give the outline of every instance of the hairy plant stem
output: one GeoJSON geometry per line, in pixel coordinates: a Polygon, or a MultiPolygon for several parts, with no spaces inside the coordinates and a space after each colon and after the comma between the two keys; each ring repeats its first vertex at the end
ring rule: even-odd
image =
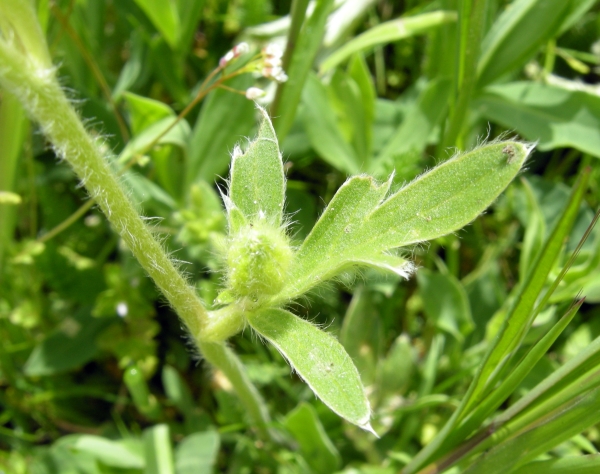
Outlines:
{"type": "Polygon", "coordinates": [[[31,117],[38,122],[43,132],[53,145],[56,153],[70,164],[90,194],[90,198],[96,202],[142,266],[155,282],[187,327],[192,337],[209,362],[222,371],[228,378],[265,438],[270,438],[265,427],[269,419],[264,403],[244,372],[242,365],[233,352],[227,349],[223,342],[203,342],[205,337],[212,341],[219,340],[210,334],[214,325],[229,336],[241,317],[235,315],[232,321],[218,321],[219,313],[209,314],[196,294],[195,289],[187,283],[154,237],[120,184],[118,177],[101,151],[101,141],[92,137],[86,130],[79,116],[65,95],[56,78],[44,38],[30,3],[13,0],[0,0],[0,14],[4,14],[12,30],[0,31],[0,85],[17,97],[31,117]]]}

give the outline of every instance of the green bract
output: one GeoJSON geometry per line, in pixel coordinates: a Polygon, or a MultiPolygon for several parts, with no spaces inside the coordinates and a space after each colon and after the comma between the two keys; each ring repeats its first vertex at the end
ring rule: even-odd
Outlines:
{"type": "Polygon", "coordinates": [[[295,252],[290,245],[283,222],[285,183],[282,160],[274,130],[266,112],[260,108],[263,119],[257,138],[244,153],[237,147],[233,153],[228,194],[224,197],[229,223],[229,235],[226,253],[226,287],[217,300],[228,305],[210,313],[211,325],[204,328],[203,340],[217,342],[234,334],[247,324],[277,348],[322,401],[342,417],[362,428],[370,430],[370,408],[357,370],[343,347],[332,336],[281,308],[317,285],[355,266],[369,266],[407,278],[415,269],[414,265],[397,254],[397,248],[443,236],[467,225],[490,205],[518,173],[532,147],[513,141],[491,143],[450,159],[390,195],[391,179],[379,184],[371,176],[358,176],[348,179],[335,195],[309,235],[295,252]]]}

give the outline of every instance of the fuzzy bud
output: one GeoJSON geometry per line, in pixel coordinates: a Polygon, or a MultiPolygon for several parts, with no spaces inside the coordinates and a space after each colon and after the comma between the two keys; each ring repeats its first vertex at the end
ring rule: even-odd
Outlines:
{"type": "Polygon", "coordinates": [[[293,254],[287,238],[280,229],[274,228],[259,220],[255,224],[242,228],[230,241],[227,255],[228,277],[228,286],[233,293],[238,296],[256,299],[262,295],[274,295],[282,289],[286,281],[293,254]]]}

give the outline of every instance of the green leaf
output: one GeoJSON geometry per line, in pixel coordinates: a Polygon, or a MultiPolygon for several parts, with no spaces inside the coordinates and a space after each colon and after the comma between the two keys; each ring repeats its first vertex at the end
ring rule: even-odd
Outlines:
{"type": "Polygon", "coordinates": [[[524,281],[543,245],[546,234],[546,227],[543,214],[537,201],[530,184],[524,179],[522,180],[528,206],[527,221],[519,263],[519,280],[524,281]]]}
{"type": "Polygon", "coordinates": [[[282,158],[280,153],[276,135],[268,115],[264,109],[259,109],[264,117],[257,138],[251,142],[247,150],[243,154],[238,147],[233,151],[229,188],[229,198],[231,202],[245,217],[251,223],[260,219],[264,219],[277,228],[281,225],[285,192],[285,179],[282,158]]]}
{"type": "Polygon", "coordinates": [[[539,48],[555,35],[569,8],[570,0],[515,0],[505,9],[486,36],[483,41],[478,68],[478,80],[480,86],[488,84],[502,75],[520,67],[537,52],[539,48]]]}
{"type": "Polygon", "coordinates": [[[479,403],[481,395],[494,384],[495,378],[514,351],[519,345],[530,326],[536,313],[533,311],[537,300],[545,285],[549,274],[562,249],[564,240],[571,230],[579,208],[585,189],[585,180],[575,187],[562,215],[545,244],[527,278],[516,290],[516,294],[507,317],[494,342],[490,347],[485,358],[485,362],[480,368],[473,383],[473,389],[466,398],[468,402],[465,411],[479,403]]]}
{"type": "Polygon", "coordinates": [[[512,474],[595,474],[600,471],[600,455],[594,454],[595,455],[577,456],[568,456],[563,458],[534,461],[526,464],[515,470],[512,474]]]}
{"type": "Polygon", "coordinates": [[[515,436],[495,446],[479,458],[470,468],[466,470],[464,474],[499,474],[508,472],[534,459],[545,452],[600,421],[600,388],[596,388],[586,394],[572,399],[562,407],[550,413],[545,417],[527,427],[515,436]]]}
{"type": "Polygon", "coordinates": [[[129,119],[131,126],[131,131],[134,136],[138,135],[145,129],[162,119],[169,117],[175,117],[175,112],[169,106],[162,102],[135,94],[130,92],[124,92],[122,95],[127,104],[129,112],[129,119]]]}
{"type": "Polygon", "coordinates": [[[52,332],[40,343],[35,346],[24,367],[25,374],[29,376],[39,376],[50,375],[71,370],[84,364],[93,358],[97,352],[96,338],[107,325],[114,321],[110,318],[92,318],[88,311],[83,310],[72,316],[66,316],[59,329],[52,332]]]}
{"type": "Polygon", "coordinates": [[[558,86],[529,82],[514,82],[509,84],[497,85],[486,88],[485,92],[476,102],[476,106],[481,114],[486,118],[516,131],[529,140],[538,141],[540,150],[549,150],[561,147],[571,147],[600,158],[600,97],[582,90],[569,90],[558,86]]]}
{"type": "Polygon", "coordinates": [[[389,175],[395,168],[406,177],[406,164],[403,160],[414,155],[420,156],[427,145],[429,138],[434,129],[445,116],[451,88],[451,80],[444,78],[428,82],[415,103],[406,114],[406,118],[395,131],[373,161],[371,167],[370,172],[377,176],[389,175]]]}
{"type": "Polygon", "coordinates": [[[474,326],[471,315],[471,310],[465,289],[455,277],[447,274],[434,273],[426,269],[421,269],[417,274],[417,280],[426,315],[431,319],[438,328],[450,334],[459,342],[463,342],[465,336],[471,332],[474,326]]]}
{"type": "Polygon", "coordinates": [[[155,27],[161,34],[172,49],[176,49],[178,41],[180,28],[178,12],[174,0],[134,0],[143,11],[144,11],[155,27]]]}
{"type": "MultiPolygon", "coordinates": [[[[252,128],[255,124],[255,107],[253,102],[242,96],[221,89],[214,91],[206,98],[198,118],[193,128],[192,134],[189,145],[189,160],[187,164],[186,183],[189,185],[197,179],[203,179],[209,182],[213,182],[216,175],[224,173],[230,161],[230,152],[236,143],[251,133],[252,128]]],[[[227,82],[228,86],[240,90],[244,90],[251,86],[253,79],[248,75],[242,75],[227,82]]]]}
{"type": "Polygon", "coordinates": [[[312,67],[324,34],[328,16],[333,6],[333,0],[318,0],[312,13],[304,22],[287,71],[288,81],[279,85],[280,90],[277,107],[272,111],[274,127],[280,140],[283,141],[290,129],[295,118],[297,109],[307,77],[312,67]]]}
{"type": "Polygon", "coordinates": [[[146,461],[146,468],[143,474],[175,474],[175,468],[173,460],[173,454],[168,424],[159,424],[145,430],[143,435],[146,461]]]}
{"type": "Polygon", "coordinates": [[[252,328],[276,347],[320,399],[333,411],[343,418],[365,430],[373,432],[370,423],[370,408],[357,369],[343,347],[335,338],[289,312],[281,309],[267,309],[248,316],[248,321],[252,328]]]}
{"type": "Polygon", "coordinates": [[[327,57],[320,65],[320,72],[323,73],[335,67],[353,54],[363,51],[369,50],[375,46],[386,44],[413,36],[425,33],[445,23],[451,22],[455,22],[457,18],[456,12],[448,11],[436,11],[390,21],[376,26],[347,42],[340,48],[327,57]]]}
{"type": "Polygon", "coordinates": [[[390,197],[370,213],[354,235],[355,242],[362,247],[384,250],[433,239],[453,232],[467,225],[489,206],[508,185],[520,170],[532,147],[521,143],[508,141],[486,145],[448,160],[412,182],[390,197]]]}
{"type": "Polygon", "coordinates": [[[175,452],[175,474],[213,474],[220,444],[220,438],[218,433],[214,431],[207,431],[192,434],[184,438],[177,446],[175,452]]]}
{"type": "MultiPolygon", "coordinates": [[[[332,277],[350,264],[350,260],[356,258],[357,254],[352,251],[354,230],[361,225],[366,216],[383,200],[391,184],[391,180],[379,186],[371,177],[360,176],[349,179],[340,187],[323,214],[299,249],[293,266],[291,270],[290,285],[294,285],[288,290],[291,298],[304,293],[314,286],[332,277]]],[[[368,256],[374,255],[371,251],[368,256]]]]}
{"type": "Polygon", "coordinates": [[[304,458],[316,473],[325,474],[329,474],[336,471],[340,467],[341,459],[339,453],[328,436],[316,413],[315,409],[310,405],[303,402],[290,413],[287,416],[284,423],[286,427],[292,434],[299,445],[300,451],[304,458]]]}
{"type": "Polygon", "coordinates": [[[166,117],[155,122],[143,129],[141,133],[130,140],[125,148],[118,157],[118,162],[124,164],[135,155],[141,153],[149,153],[148,146],[152,144],[157,137],[161,137],[156,144],[167,144],[174,145],[181,148],[185,153],[191,132],[189,125],[185,120],[179,121],[173,127],[169,129],[176,119],[175,117],[166,117]],[[168,128],[169,130],[166,134],[162,135],[168,128]]]}
{"type": "Polygon", "coordinates": [[[72,435],[72,437],[65,437],[61,439],[61,443],[65,443],[72,449],[82,453],[86,453],[92,456],[104,465],[124,469],[143,469],[145,465],[141,443],[137,440],[123,440],[115,441],[95,435],[72,435]]]}
{"type": "Polygon", "coordinates": [[[363,286],[359,286],[355,291],[349,306],[344,317],[339,339],[356,366],[365,385],[370,385],[374,380],[376,373],[376,366],[379,356],[379,345],[383,337],[380,319],[373,314],[372,310],[374,303],[372,296],[363,286]]]}
{"type": "Polygon", "coordinates": [[[348,174],[357,174],[360,170],[360,164],[357,154],[350,144],[344,137],[340,129],[325,87],[315,75],[311,73],[306,82],[303,93],[303,107],[301,116],[305,130],[312,146],[325,161],[339,170],[348,174]]]}

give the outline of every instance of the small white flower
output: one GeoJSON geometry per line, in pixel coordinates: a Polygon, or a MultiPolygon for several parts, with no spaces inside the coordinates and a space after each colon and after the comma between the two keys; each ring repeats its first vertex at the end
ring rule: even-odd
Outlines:
{"type": "Polygon", "coordinates": [[[239,57],[240,55],[248,53],[250,50],[248,43],[244,42],[242,42],[235,46],[232,50],[234,57],[239,57]]]}
{"type": "Polygon", "coordinates": [[[250,100],[255,100],[259,98],[263,97],[267,94],[266,93],[265,91],[259,88],[255,87],[251,87],[246,90],[246,98],[250,100]]]}
{"type": "Polygon", "coordinates": [[[223,68],[224,67],[235,57],[234,52],[231,50],[230,50],[221,58],[219,62],[219,66],[223,68]]]}
{"type": "Polygon", "coordinates": [[[269,43],[263,50],[263,54],[270,57],[277,58],[281,58],[283,55],[283,51],[279,45],[273,43],[269,43]]]}

